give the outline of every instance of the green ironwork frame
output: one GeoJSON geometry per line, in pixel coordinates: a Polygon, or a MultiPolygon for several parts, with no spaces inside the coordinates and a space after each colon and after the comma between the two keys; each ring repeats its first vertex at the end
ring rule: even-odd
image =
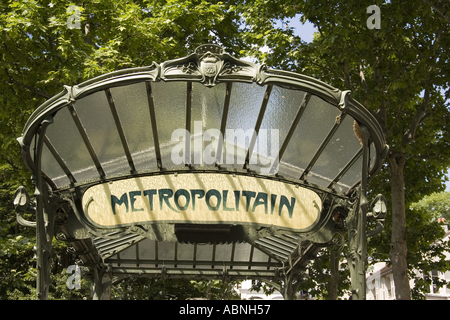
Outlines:
{"type": "MultiPolygon", "coordinates": [[[[380,169],[389,149],[384,139],[381,128],[374,115],[351,97],[350,91],[340,91],[314,78],[290,72],[275,70],[235,58],[216,45],[202,45],[190,56],[146,67],[121,70],[97,77],[72,87],[65,86],[63,91],[40,106],[29,118],[21,136],[18,140],[21,146],[23,162],[33,174],[35,187],[35,207],[23,189],[17,191],[15,202],[19,223],[29,227],[36,227],[37,245],[37,264],[38,268],[37,285],[38,299],[47,299],[50,275],[51,243],[55,230],[55,222],[60,210],[69,204],[71,209],[90,234],[112,239],[120,238],[127,232],[133,232],[133,228],[120,228],[112,230],[98,230],[83,218],[81,200],[82,193],[91,186],[105,181],[105,173],[79,123],[80,132],[98,172],[98,177],[89,182],[77,182],[45,135],[46,128],[53,122],[52,117],[57,111],[94,92],[103,90],[110,99],[110,87],[141,82],[146,83],[158,169],[137,174],[112,100],[108,99],[130,168],[130,174],[107,178],[109,182],[133,177],[188,172],[207,172],[248,175],[291,183],[314,190],[321,196],[327,209],[321,213],[326,216],[320,225],[306,234],[290,265],[271,275],[274,279],[284,279],[285,286],[281,289],[286,298],[292,298],[302,276],[301,270],[320,248],[332,242],[337,231],[332,216],[333,212],[343,212],[349,241],[350,254],[348,258],[352,280],[353,300],[365,299],[365,271],[367,256],[367,236],[372,236],[382,230],[385,212],[372,214],[367,197],[367,183],[380,169]],[[300,89],[307,92],[297,115],[280,150],[282,155],[311,95],[315,95],[337,107],[341,114],[341,118],[328,134],[298,180],[276,175],[268,177],[249,170],[248,163],[251,146],[247,152],[246,163],[240,171],[222,168],[218,165],[213,168],[200,168],[191,167],[171,169],[162,166],[151,91],[151,83],[156,81],[187,81],[189,88],[195,81],[210,87],[222,82],[227,83],[227,93],[223,110],[227,111],[233,82],[244,82],[267,86],[267,98],[273,85],[291,89],[300,89]],[[307,175],[343,119],[348,113],[359,123],[363,135],[361,148],[327,187],[315,185],[307,182],[307,175]],[[44,143],[69,178],[70,184],[60,189],[41,171],[41,156],[44,143]],[[333,186],[362,155],[362,179],[345,194],[336,191],[333,186]],[[377,229],[366,232],[367,215],[377,218],[379,222],[377,229]],[[36,223],[26,221],[21,214],[26,211],[36,212],[36,223]],[[375,163],[369,164],[369,147],[373,142],[376,152],[375,163]],[[207,64],[214,66],[213,70],[205,68],[207,64]]],[[[111,282],[103,283],[104,275],[108,273],[105,266],[99,262],[90,268],[95,288],[94,297],[99,298],[111,282]]],[[[247,241],[262,251],[268,249],[257,242],[264,234],[289,234],[288,231],[260,230],[250,227],[246,227],[247,241]]],[[[113,272],[133,274],[137,272],[149,276],[185,276],[190,273],[175,270],[127,270],[116,268],[113,272]]],[[[224,270],[215,270],[210,276],[226,278],[231,275],[238,277],[266,277],[265,273],[224,270]]],[[[265,106],[264,101],[254,129],[258,132],[265,106]]],[[[70,243],[86,248],[92,245],[77,239],[70,243]]],[[[148,232],[145,236],[159,241],[166,240],[148,232]]],[[[190,126],[190,108],[187,104],[186,124],[190,126]]],[[[228,112],[224,112],[221,128],[223,133],[228,112]]],[[[196,276],[202,276],[201,271],[195,271],[196,276]]],[[[78,118],[74,115],[75,124],[78,118]]]]}

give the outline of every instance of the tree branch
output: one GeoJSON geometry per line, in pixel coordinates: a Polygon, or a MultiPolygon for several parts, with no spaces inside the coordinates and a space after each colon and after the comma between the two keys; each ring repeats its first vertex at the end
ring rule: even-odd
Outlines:
{"type": "Polygon", "coordinates": [[[414,139],[417,128],[421,122],[424,116],[430,102],[430,92],[428,88],[426,88],[424,93],[424,97],[421,105],[417,111],[413,121],[412,122],[409,128],[405,133],[402,140],[402,145],[406,145],[412,142],[414,139]]]}
{"type": "Polygon", "coordinates": [[[6,158],[4,159],[6,163],[7,162],[15,171],[19,170],[19,167],[12,161],[6,158]]]}
{"type": "Polygon", "coordinates": [[[324,70],[327,71],[332,74],[338,79],[343,82],[345,82],[345,80],[341,77],[330,67],[317,63],[310,59],[307,61],[312,65],[319,67],[319,68],[324,70]]]}
{"type": "Polygon", "coordinates": [[[350,76],[348,68],[347,60],[345,59],[344,58],[343,65],[343,69],[345,76],[345,85],[348,90],[352,90],[352,84],[351,86],[350,76]]]}
{"type": "Polygon", "coordinates": [[[439,14],[449,23],[450,23],[450,17],[448,14],[447,16],[447,11],[443,12],[443,8],[438,7],[437,5],[429,1],[424,0],[424,2],[431,6],[435,11],[439,14]]]}
{"type": "Polygon", "coordinates": [[[396,116],[394,120],[394,122],[391,126],[388,131],[388,135],[390,135],[394,129],[397,123],[401,116],[401,114],[406,103],[408,94],[411,86],[409,82],[408,84],[401,104],[399,108],[396,116]]]}
{"type": "Polygon", "coordinates": [[[376,113],[378,117],[378,121],[379,121],[382,127],[385,137],[386,139],[389,135],[389,132],[387,128],[387,115],[386,102],[387,101],[383,100],[380,105],[376,113]]]}
{"type": "Polygon", "coordinates": [[[433,153],[425,155],[414,155],[407,153],[395,151],[393,150],[394,151],[390,152],[390,156],[393,158],[401,157],[415,159],[419,159],[423,160],[437,157],[441,154],[437,153],[433,153]]]}
{"type": "Polygon", "coordinates": [[[47,99],[50,99],[52,96],[41,90],[31,86],[25,84],[17,80],[13,79],[13,78],[9,73],[6,67],[4,69],[6,73],[9,78],[9,82],[15,84],[16,84],[22,87],[43,97],[47,99]]]}
{"type": "Polygon", "coordinates": [[[51,99],[49,98],[53,97],[45,92],[33,87],[22,83],[18,81],[13,79],[13,82],[17,84],[22,86],[24,88],[41,96],[47,99],[51,99]]]}
{"type": "MultiPolygon", "coordinates": [[[[430,90],[427,84],[424,93],[424,97],[421,105],[417,111],[415,116],[408,130],[404,134],[402,141],[402,145],[406,145],[412,142],[414,139],[417,128],[422,121],[424,120],[425,114],[430,103],[430,90]]],[[[431,63],[429,67],[429,72],[431,75],[434,70],[437,59],[439,55],[435,53],[439,50],[438,44],[441,38],[442,32],[438,32],[440,27],[436,30],[434,40],[432,44],[434,54],[429,58],[435,63],[431,63]]]]}

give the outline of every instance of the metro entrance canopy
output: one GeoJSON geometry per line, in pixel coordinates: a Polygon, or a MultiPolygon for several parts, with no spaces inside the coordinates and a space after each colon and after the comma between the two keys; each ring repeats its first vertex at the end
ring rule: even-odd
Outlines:
{"type": "Polygon", "coordinates": [[[350,92],[333,88],[315,79],[295,73],[274,70],[232,57],[216,45],[202,45],[190,56],[146,67],[116,71],[70,87],[41,105],[30,117],[19,140],[25,165],[33,173],[36,189],[33,200],[22,186],[16,193],[15,203],[19,223],[37,229],[38,298],[46,300],[50,281],[51,241],[54,235],[70,243],[94,284],[94,298],[104,297],[111,279],[130,276],[202,279],[257,279],[283,282],[282,292],[285,298],[293,298],[308,263],[322,247],[348,242],[350,253],[347,259],[351,270],[353,299],[365,299],[366,237],[382,231],[385,204],[381,195],[370,206],[366,196],[367,183],[380,169],[388,150],[379,125],[374,116],[350,96],[350,92]],[[379,219],[378,228],[366,232],[367,215],[379,219]],[[35,212],[36,222],[25,221],[23,212],[35,212]]]}

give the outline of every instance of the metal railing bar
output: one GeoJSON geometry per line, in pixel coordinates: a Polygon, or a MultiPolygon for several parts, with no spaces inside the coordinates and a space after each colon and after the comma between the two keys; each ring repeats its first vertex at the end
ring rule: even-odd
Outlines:
{"type": "Polygon", "coordinates": [[[221,123],[220,131],[222,135],[222,139],[219,139],[219,142],[217,150],[216,164],[220,164],[222,163],[221,159],[223,155],[223,146],[225,135],[226,126],[228,115],[232,86],[232,82],[228,82],[226,86],[226,92],[223,111],[221,123]]]}
{"type": "Polygon", "coordinates": [[[287,257],[292,253],[282,245],[278,243],[268,241],[263,238],[259,239],[258,239],[256,243],[266,248],[267,248],[273,252],[277,252],[281,254],[286,257],[287,257]]]}
{"type": "Polygon", "coordinates": [[[249,271],[253,265],[253,258],[254,250],[254,246],[251,246],[250,251],[249,263],[248,267],[249,271]]]}
{"type": "MultiPolygon", "coordinates": [[[[300,238],[292,235],[286,234],[280,234],[282,235],[277,235],[278,238],[283,239],[284,237],[285,241],[291,242],[295,242],[294,243],[298,244],[298,242],[300,238]]],[[[323,199],[322,200],[323,202],[323,199]]]]}
{"type": "Polygon", "coordinates": [[[174,265],[175,269],[177,267],[178,257],[177,258],[178,252],[178,242],[175,242],[174,249],[174,263],[175,261],[174,265]]]}
{"type": "MultiPolygon", "coordinates": [[[[235,248],[236,243],[233,242],[232,247],[230,261],[233,262],[234,262],[235,248]]],[[[231,265],[230,268],[231,269],[234,267],[231,265]]]]}
{"type": "Polygon", "coordinates": [[[356,162],[361,156],[363,152],[363,150],[361,147],[358,151],[350,160],[344,167],[336,176],[328,186],[328,188],[332,188],[334,184],[338,182],[356,162]]]}
{"type": "Polygon", "coordinates": [[[54,147],[51,142],[48,138],[47,136],[43,136],[43,141],[46,146],[61,168],[68,178],[71,184],[77,183],[76,182],[76,180],[70,170],[65,163],[58,152],[54,147]]]}
{"type": "Polygon", "coordinates": [[[269,236],[265,238],[268,239],[271,241],[278,243],[283,246],[289,248],[293,250],[299,245],[296,243],[290,242],[282,239],[276,236],[269,236]]]}
{"type": "Polygon", "coordinates": [[[139,243],[140,242],[136,243],[135,248],[136,252],[135,250],[136,259],[137,263],[136,262],[136,267],[139,267],[139,259],[140,261],[139,254],[139,243]]]}
{"type": "Polygon", "coordinates": [[[150,117],[153,137],[154,142],[156,159],[158,168],[160,169],[162,168],[161,157],[160,147],[157,126],[155,111],[154,104],[153,95],[151,85],[152,84],[148,81],[145,82],[146,86],[147,96],[149,108],[150,117]]]}
{"type": "Polygon", "coordinates": [[[105,239],[105,241],[99,241],[94,243],[96,247],[96,248],[101,249],[107,246],[116,245],[118,244],[120,246],[130,242],[134,242],[140,240],[140,237],[135,235],[136,234],[128,234],[130,235],[125,235],[124,237],[117,239],[105,239]]]}
{"type": "Polygon", "coordinates": [[[215,261],[216,249],[217,245],[215,244],[213,244],[212,260],[211,262],[212,262],[211,268],[214,268],[216,260],[215,261]]]}
{"type": "Polygon", "coordinates": [[[268,256],[268,259],[267,264],[268,262],[267,270],[271,269],[270,268],[270,265],[269,264],[273,263],[271,262],[272,258],[269,254],[268,256]]]}
{"type": "Polygon", "coordinates": [[[261,277],[265,278],[270,277],[277,277],[277,271],[251,270],[227,270],[224,274],[224,270],[213,270],[191,269],[183,268],[185,269],[169,268],[165,268],[164,271],[160,268],[139,268],[117,267],[112,267],[112,274],[137,274],[141,276],[150,275],[158,275],[163,273],[163,271],[166,275],[183,276],[212,276],[216,277],[225,275],[233,277],[240,277],[244,278],[249,277],[261,277]]]}
{"type": "Polygon", "coordinates": [[[137,173],[134,164],[129,147],[128,143],[125,136],[122,125],[119,118],[118,114],[112,94],[110,88],[104,89],[110,108],[120,139],[127,159],[130,169],[130,173],[133,174],[137,173]]]}
{"type": "MultiPolygon", "coordinates": [[[[158,253],[158,241],[156,241],[154,242],[155,246],[155,259],[158,260],[159,260],[158,253]]],[[[158,263],[157,262],[156,267],[158,267],[158,263]]]]}
{"type": "MultiPolygon", "coordinates": [[[[139,259],[139,262],[135,259],[123,259],[109,258],[104,261],[109,264],[119,263],[122,264],[135,264],[137,263],[141,265],[156,265],[164,263],[168,265],[193,265],[193,260],[165,260],[143,259],[139,259]]],[[[254,261],[250,262],[242,261],[216,261],[212,264],[213,261],[196,261],[196,266],[223,266],[248,267],[275,267],[280,266],[280,262],[258,262],[254,261]]]]}
{"type": "Polygon", "coordinates": [[[193,260],[193,267],[195,270],[197,263],[197,244],[194,244],[193,260]]]}
{"type": "Polygon", "coordinates": [[[68,108],[72,117],[85,145],[96,168],[99,174],[100,178],[100,179],[104,179],[106,175],[98,158],[94,149],[84,128],[79,118],[75,109],[72,104],[68,104],[68,108]]]}
{"type": "Polygon", "coordinates": [[[188,80],[187,84],[186,99],[186,122],[185,127],[186,131],[185,144],[185,166],[186,166],[190,167],[191,163],[191,119],[192,101],[193,91],[192,82],[188,80]]]}
{"type": "Polygon", "coordinates": [[[274,85],[267,85],[263,100],[261,104],[261,106],[255,125],[253,133],[253,136],[250,142],[247,152],[244,165],[244,169],[248,169],[249,167],[249,162],[250,158],[253,153],[253,150],[255,146],[257,137],[263,120],[266,109],[270,96],[273,86],[274,85]]]}
{"type": "Polygon", "coordinates": [[[281,161],[283,155],[294,133],[301,118],[312,95],[311,93],[307,92],[304,96],[299,109],[294,119],[283,143],[279,151],[279,160],[281,161]]]}
{"type": "Polygon", "coordinates": [[[258,239],[258,241],[259,242],[255,243],[266,250],[270,251],[271,254],[275,256],[281,257],[282,259],[286,260],[289,258],[290,254],[290,252],[288,252],[279,247],[272,245],[274,244],[260,242],[258,239]]]}
{"type": "Polygon", "coordinates": [[[336,120],[333,126],[330,130],[325,138],[314,155],[310,162],[307,166],[299,179],[304,180],[306,176],[311,170],[314,165],[332,138],[342,122],[344,121],[346,114],[347,113],[341,113],[336,119],[336,120]]]}

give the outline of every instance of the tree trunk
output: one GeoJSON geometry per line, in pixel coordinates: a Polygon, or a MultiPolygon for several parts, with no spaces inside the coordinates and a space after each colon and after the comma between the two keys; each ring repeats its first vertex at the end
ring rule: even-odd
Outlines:
{"type": "Polygon", "coordinates": [[[405,158],[402,154],[401,156],[391,155],[389,158],[390,165],[389,170],[391,181],[392,209],[392,224],[391,247],[389,255],[392,264],[395,287],[396,299],[399,300],[411,300],[411,295],[408,274],[408,267],[406,258],[407,254],[406,229],[405,200],[405,193],[404,172],[405,158]]]}

